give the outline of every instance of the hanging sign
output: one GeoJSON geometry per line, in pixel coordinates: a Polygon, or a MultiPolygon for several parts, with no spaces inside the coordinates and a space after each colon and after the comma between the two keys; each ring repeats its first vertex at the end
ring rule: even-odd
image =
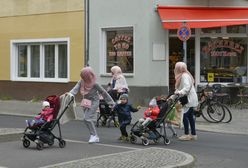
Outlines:
{"type": "Polygon", "coordinates": [[[186,41],[190,38],[191,34],[191,29],[185,24],[182,25],[182,26],[178,28],[177,33],[178,38],[182,41],[186,41]]]}

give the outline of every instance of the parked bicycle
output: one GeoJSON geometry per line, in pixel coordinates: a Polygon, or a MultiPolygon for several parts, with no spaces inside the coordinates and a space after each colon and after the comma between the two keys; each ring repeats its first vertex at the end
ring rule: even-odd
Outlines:
{"type": "Polygon", "coordinates": [[[201,116],[207,121],[213,123],[217,123],[222,122],[229,123],[232,119],[232,115],[230,110],[227,106],[223,104],[219,101],[218,100],[214,93],[215,93],[213,89],[207,84],[206,86],[202,88],[200,92],[198,92],[199,96],[199,105],[197,110],[196,108],[196,117],[200,117],[201,116]]]}

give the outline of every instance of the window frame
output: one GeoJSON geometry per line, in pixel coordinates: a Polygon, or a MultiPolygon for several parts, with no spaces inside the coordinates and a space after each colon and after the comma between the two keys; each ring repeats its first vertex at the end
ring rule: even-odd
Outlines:
{"type": "Polygon", "coordinates": [[[133,72],[131,73],[123,73],[124,76],[129,77],[133,77],[135,73],[135,27],[133,26],[121,26],[116,27],[106,27],[100,28],[100,57],[99,61],[100,69],[100,76],[105,77],[109,77],[113,75],[111,73],[107,73],[107,54],[106,49],[107,51],[107,45],[106,41],[107,37],[107,31],[111,31],[126,30],[132,30],[133,32],[133,72]]]}
{"type": "Polygon", "coordinates": [[[10,51],[11,59],[10,64],[11,80],[14,81],[18,81],[37,82],[51,82],[68,83],[70,78],[69,73],[70,75],[70,54],[69,56],[70,50],[70,39],[68,38],[50,38],[48,39],[31,39],[11,40],[10,43],[10,51]],[[55,77],[53,78],[46,78],[44,73],[45,67],[45,59],[44,46],[48,44],[52,44],[55,45],[55,77]],[[67,44],[67,78],[59,78],[58,75],[58,48],[59,44],[67,44]],[[40,47],[40,77],[36,78],[35,77],[31,77],[31,66],[30,68],[31,52],[30,54],[31,49],[30,49],[32,45],[39,45],[40,47]],[[27,77],[18,77],[18,45],[26,45],[27,47],[27,58],[28,62],[27,65],[27,77]]]}

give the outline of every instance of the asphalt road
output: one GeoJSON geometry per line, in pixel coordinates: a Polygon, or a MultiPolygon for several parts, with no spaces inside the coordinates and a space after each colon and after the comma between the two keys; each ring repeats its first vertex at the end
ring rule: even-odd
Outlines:
{"type": "MultiPolygon", "coordinates": [[[[120,134],[118,129],[113,127],[109,128],[103,127],[98,128],[101,143],[97,145],[88,144],[87,142],[89,137],[87,129],[81,121],[72,121],[62,126],[62,132],[63,138],[67,140],[67,146],[62,149],[58,147],[58,143],[55,142],[54,146],[50,147],[47,147],[41,151],[36,150],[34,143],[27,149],[23,148],[21,141],[13,141],[0,143],[0,166],[12,168],[23,168],[40,167],[58,163],[90,157],[122,152],[131,151],[138,148],[142,149],[151,147],[166,148],[182,151],[193,155],[196,159],[195,167],[204,168],[214,168],[218,167],[233,168],[242,168],[247,167],[248,139],[248,135],[243,135],[227,134],[198,131],[199,140],[197,141],[182,142],[175,139],[171,139],[171,145],[166,146],[161,142],[158,144],[151,144],[147,147],[138,142],[135,144],[121,142],[117,140],[120,134]]],[[[0,116],[0,128],[25,128],[25,121],[26,117],[4,116],[0,116]]],[[[177,130],[179,135],[183,132],[181,130],[177,130]]],[[[54,133],[58,132],[55,128],[54,133]]],[[[170,134],[169,129],[168,132],[170,134]]]]}

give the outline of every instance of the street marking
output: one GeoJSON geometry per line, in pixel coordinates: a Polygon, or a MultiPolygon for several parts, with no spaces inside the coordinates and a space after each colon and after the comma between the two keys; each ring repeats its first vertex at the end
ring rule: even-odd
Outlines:
{"type": "MultiPolygon", "coordinates": [[[[129,147],[118,145],[114,145],[99,143],[93,143],[89,145],[97,145],[109,147],[121,148],[128,149],[133,149],[134,150],[139,149],[141,148],[129,147]]],[[[73,140],[65,139],[66,141],[75,143],[88,144],[89,144],[89,143],[85,141],[81,141],[73,140]]]]}

